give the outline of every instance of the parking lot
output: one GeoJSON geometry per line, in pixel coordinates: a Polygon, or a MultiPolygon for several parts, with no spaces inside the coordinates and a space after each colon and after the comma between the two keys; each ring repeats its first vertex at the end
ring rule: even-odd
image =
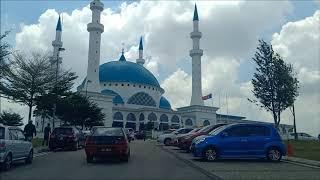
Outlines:
{"type": "Polygon", "coordinates": [[[197,168],[204,173],[206,173],[213,178],[230,179],[307,179],[320,179],[320,168],[313,167],[294,164],[283,161],[278,163],[274,163],[263,160],[220,160],[216,162],[206,162],[198,158],[194,158],[192,154],[179,149],[179,148],[171,146],[165,146],[158,143],[157,146],[176,157],[178,159],[195,168],[197,168]]]}

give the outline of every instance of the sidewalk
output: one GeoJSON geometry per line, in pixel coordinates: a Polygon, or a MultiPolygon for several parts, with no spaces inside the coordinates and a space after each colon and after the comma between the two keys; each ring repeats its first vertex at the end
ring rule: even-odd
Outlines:
{"type": "Polygon", "coordinates": [[[284,158],[283,156],[283,160],[285,161],[299,163],[307,165],[315,166],[320,167],[320,161],[310,160],[302,158],[292,157],[285,156],[284,158]]]}
{"type": "Polygon", "coordinates": [[[48,147],[44,146],[40,146],[35,148],[34,149],[34,154],[36,154],[45,152],[49,152],[50,151],[48,147]]]}

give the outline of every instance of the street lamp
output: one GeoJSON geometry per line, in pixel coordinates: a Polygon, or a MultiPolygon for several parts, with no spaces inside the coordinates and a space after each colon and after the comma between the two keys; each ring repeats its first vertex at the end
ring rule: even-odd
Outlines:
{"type": "Polygon", "coordinates": [[[57,101],[58,95],[57,93],[58,93],[57,87],[58,89],[57,85],[58,87],[58,79],[59,63],[59,57],[60,51],[65,51],[65,48],[60,47],[58,50],[56,58],[56,65],[55,80],[55,101],[53,109],[53,122],[52,124],[54,129],[55,125],[56,117],[57,101]]]}
{"type": "Polygon", "coordinates": [[[93,82],[91,80],[87,80],[86,84],[85,95],[87,98],[87,91],[88,83],[89,83],[93,82]]]}

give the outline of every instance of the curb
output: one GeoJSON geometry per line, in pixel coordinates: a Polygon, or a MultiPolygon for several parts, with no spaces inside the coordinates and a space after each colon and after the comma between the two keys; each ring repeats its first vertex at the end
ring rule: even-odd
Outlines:
{"type": "Polygon", "coordinates": [[[179,160],[185,163],[191,167],[201,172],[201,173],[214,180],[221,180],[223,179],[209,171],[202,168],[191,161],[186,159],[182,158],[176,154],[160,145],[161,146],[157,146],[161,149],[166,152],[172,155],[179,160]]]}
{"type": "Polygon", "coordinates": [[[284,163],[285,162],[292,163],[302,165],[308,166],[309,167],[320,168],[320,161],[310,160],[302,158],[291,157],[285,156],[283,158],[284,163]]]}

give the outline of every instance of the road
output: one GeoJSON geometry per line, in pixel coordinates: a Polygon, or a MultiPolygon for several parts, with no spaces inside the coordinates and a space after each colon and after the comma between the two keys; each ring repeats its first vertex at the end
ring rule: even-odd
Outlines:
{"type": "Polygon", "coordinates": [[[203,180],[210,179],[204,174],[180,160],[179,160],[172,155],[162,150],[153,143],[140,141],[135,141],[131,143],[131,158],[128,163],[115,161],[91,164],[87,164],[85,158],[85,154],[83,150],[78,150],[77,152],[69,151],[52,152],[46,155],[34,158],[34,162],[30,165],[18,164],[8,172],[1,172],[0,177],[1,180],[38,180],[36,179],[47,180],[51,179],[57,180],[68,179],[72,180],[91,179],[102,179],[106,180],[117,179],[135,179],[139,180],[148,179],[164,179],[162,180],[170,179],[196,179],[203,180]]]}
{"type": "Polygon", "coordinates": [[[106,180],[119,179],[132,179],[136,180],[151,179],[159,179],[164,180],[177,179],[190,180],[227,179],[297,179],[309,180],[314,179],[320,179],[320,169],[302,166],[283,162],[277,163],[271,163],[259,160],[228,160],[211,163],[198,160],[194,158],[188,153],[184,153],[178,150],[174,147],[167,147],[161,146],[153,141],[135,141],[131,143],[131,158],[128,163],[116,161],[110,161],[91,164],[86,163],[84,150],[51,152],[35,158],[32,165],[26,165],[22,163],[18,164],[8,172],[0,172],[0,180],[51,180],[55,179],[63,180],[102,179],[106,180]]]}

